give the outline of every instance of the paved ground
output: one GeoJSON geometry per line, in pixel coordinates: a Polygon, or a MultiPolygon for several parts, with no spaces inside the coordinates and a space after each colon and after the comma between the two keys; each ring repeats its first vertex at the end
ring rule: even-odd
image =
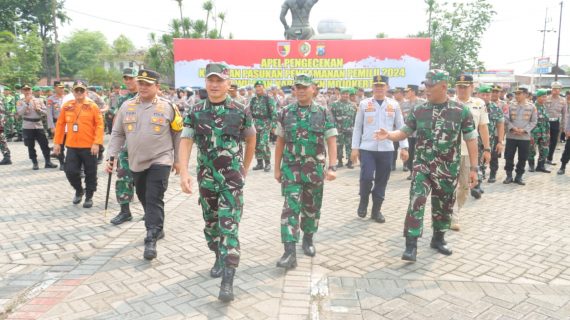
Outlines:
{"type": "Polygon", "coordinates": [[[94,208],[84,209],[70,204],[73,193],[62,172],[51,169],[33,171],[22,143],[10,143],[15,165],[0,168],[0,231],[0,319],[34,318],[53,319],[423,319],[570,319],[570,240],[566,235],[570,229],[569,177],[529,172],[526,187],[485,183],[485,193],[481,201],[470,200],[462,213],[462,231],[447,235],[455,254],[446,258],[429,248],[430,228],[420,241],[418,261],[412,265],[399,260],[404,247],[402,228],[409,186],[401,167],[392,175],[383,211],[387,219],[385,225],[356,217],[358,170],[340,169],[337,181],[326,184],[321,227],[316,237],[317,257],[310,259],[298,249],[299,267],[286,273],[274,265],[282,253],[279,232],[279,219],[282,202],[279,186],[267,172],[250,172],[245,192],[245,213],[241,224],[242,260],[235,283],[236,301],[226,305],[217,301],[220,279],[209,279],[208,272],[214,259],[203,239],[201,213],[196,196],[181,195],[177,177],[172,177],[166,197],[166,238],[159,242],[157,259],[149,263],[141,258],[145,233],[140,203],[134,202],[135,221],[115,227],[107,223],[119,208],[112,198],[108,217],[103,217],[105,178],[101,173],[94,208]]]}

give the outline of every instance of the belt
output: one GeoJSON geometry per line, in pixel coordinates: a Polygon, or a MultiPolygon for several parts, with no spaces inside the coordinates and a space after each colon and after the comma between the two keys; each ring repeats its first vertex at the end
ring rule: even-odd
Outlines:
{"type": "Polygon", "coordinates": [[[557,117],[555,118],[549,118],[549,121],[554,122],[555,121],[559,121],[559,118],[557,117]]]}
{"type": "Polygon", "coordinates": [[[23,119],[24,121],[35,122],[40,122],[41,120],[41,118],[34,119],[32,118],[28,118],[24,117],[23,119]]]}

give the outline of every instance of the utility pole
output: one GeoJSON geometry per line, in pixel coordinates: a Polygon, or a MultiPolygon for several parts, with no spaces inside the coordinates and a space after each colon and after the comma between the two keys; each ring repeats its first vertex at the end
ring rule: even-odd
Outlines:
{"type": "MultiPolygon", "coordinates": [[[[555,30],[551,29],[547,29],[548,17],[548,8],[547,6],[546,11],[544,24],[544,28],[542,30],[538,30],[538,31],[543,33],[543,38],[541,55],[539,59],[540,59],[544,58],[545,40],[547,31],[548,32],[556,32],[555,30]]],[[[540,86],[542,73],[539,73],[539,84],[540,86]]]]}
{"type": "Polygon", "coordinates": [[[561,31],[562,19],[563,5],[563,1],[561,1],[560,4],[560,18],[559,22],[558,39],[557,53],[556,60],[555,79],[556,82],[558,79],[558,75],[557,71],[559,68],[559,53],[560,49],[561,31]]]}
{"type": "Polygon", "coordinates": [[[53,19],[54,37],[55,59],[55,64],[56,80],[60,80],[59,49],[58,40],[56,12],[57,0],[52,0],[52,15],[53,19]]]}

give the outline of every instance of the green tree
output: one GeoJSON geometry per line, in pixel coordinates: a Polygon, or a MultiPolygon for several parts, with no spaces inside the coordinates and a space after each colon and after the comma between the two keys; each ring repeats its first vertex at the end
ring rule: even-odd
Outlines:
{"type": "Polygon", "coordinates": [[[220,12],[218,15],[218,19],[219,18],[221,22],[220,27],[218,38],[222,38],[222,31],[224,23],[226,18],[226,14],[224,12],[220,12]]]}
{"type": "Polygon", "coordinates": [[[11,33],[3,30],[0,34],[0,82],[12,84],[23,83],[35,84],[39,79],[38,75],[42,67],[42,42],[37,32],[33,31],[25,34],[17,38],[11,33]]]}
{"type": "Polygon", "coordinates": [[[381,32],[377,34],[376,37],[377,38],[379,39],[386,38],[388,37],[386,33],[382,32],[381,32]]]}
{"type": "Polygon", "coordinates": [[[89,67],[102,65],[103,59],[109,54],[110,50],[105,37],[101,32],[93,32],[85,30],[74,31],[68,39],[61,44],[61,50],[62,74],[73,77],[78,74],[79,71],[89,67]]]}
{"type": "Polygon", "coordinates": [[[124,35],[121,34],[121,35],[114,40],[112,46],[112,51],[115,56],[122,58],[126,56],[130,53],[135,50],[135,47],[132,41],[124,35]]]}
{"type": "Polygon", "coordinates": [[[122,78],[122,74],[120,71],[113,69],[107,70],[102,66],[89,66],[79,71],[79,76],[83,79],[87,80],[90,85],[99,85],[103,86],[108,87],[115,83],[120,83],[122,78]]]}
{"type": "Polygon", "coordinates": [[[213,2],[209,0],[203,3],[203,11],[204,9],[207,13],[206,19],[205,22],[205,27],[204,38],[208,38],[209,33],[208,29],[208,25],[210,17],[211,12],[213,9],[213,2]]]}

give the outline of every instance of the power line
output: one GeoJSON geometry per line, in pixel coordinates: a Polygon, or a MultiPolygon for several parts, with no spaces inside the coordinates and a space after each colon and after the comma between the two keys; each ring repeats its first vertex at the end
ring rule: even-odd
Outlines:
{"type": "Polygon", "coordinates": [[[151,31],[156,31],[164,33],[168,33],[168,31],[146,27],[146,26],[137,25],[123,22],[94,15],[67,8],[65,9],[68,11],[73,12],[82,15],[97,19],[114,23],[123,25],[151,31]]]}

